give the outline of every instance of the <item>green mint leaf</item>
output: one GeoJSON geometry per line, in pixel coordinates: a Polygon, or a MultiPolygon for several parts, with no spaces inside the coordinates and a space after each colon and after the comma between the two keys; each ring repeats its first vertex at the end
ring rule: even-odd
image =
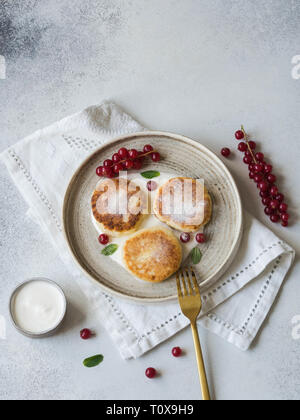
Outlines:
{"type": "Polygon", "coordinates": [[[152,170],[150,170],[148,171],[142,172],[141,174],[144,178],[149,179],[150,179],[160,176],[160,172],[152,170]]]}
{"type": "Polygon", "coordinates": [[[95,356],[88,358],[84,360],[83,365],[88,368],[96,367],[97,366],[103,361],[104,357],[103,355],[95,355],[95,356]]]}
{"type": "Polygon", "coordinates": [[[101,251],[101,253],[102,255],[109,256],[116,252],[118,248],[118,245],[116,244],[111,244],[107,246],[101,251]]]}
{"type": "Polygon", "coordinates": [[[193,248],[190,255],[191,257],[192,262],[194,265],[199,264],[202,258],[202,254],[199,248],[198,247],[194,247],[196,248],[193,248]]]}

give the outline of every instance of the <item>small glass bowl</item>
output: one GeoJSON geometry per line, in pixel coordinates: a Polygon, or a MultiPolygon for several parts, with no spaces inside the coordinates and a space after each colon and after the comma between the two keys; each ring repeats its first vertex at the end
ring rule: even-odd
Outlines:
{"type": "Polygon", "coordinates": [[[9,303],[9,311],[11,320],[15,328],[22,334],[27,337],[32,338],[43,338],[48,337],[56,333],[61,326],[65,318],[67,310],[67,302],[66,297],[62,289],[58,284],[53,281],[46,278],[32,278],[22,283],[15,289],[11,295],[9,303]],[[37,281],[41,281],[49,283],[53,286],[59,291],[63,298],[64,305],[64,309],[61,317],[57,324],[52,328],[46,331],[39,333],[34,333],[27,331],[21,327],[18,323],[15,318],[14,311],[14,301],[17,294],[21,288],[30,283],[37,281]]]}

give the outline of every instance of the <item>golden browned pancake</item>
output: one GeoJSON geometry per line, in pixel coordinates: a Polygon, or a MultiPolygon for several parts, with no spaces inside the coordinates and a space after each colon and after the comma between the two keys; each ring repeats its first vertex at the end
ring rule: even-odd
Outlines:
{"type": "Polygon", "coordinates": [[[210,221],[212,213],[212,200],[205,186],[201,181],[185,177],[177,177],[169,180],[158,189],[153,206],[154,213],[159,220],[167,224],[177,230],[185,232],[195,232],[205,225],[210,221]]]}
{"type": "Polygon", "coordinates": [[[147,203],[147,197],[138,186],[131,181],[121,178],[107,179],[98,183],[91,200],[92,212],[94,219],[101,231],[108,233],[113,236],[120,236],[135,232],[139,225],[142,221],[146,213],[147,203]]]}
{"type": "Polygon", "coordinates": [[[144,229],[137,232],[125,242],[123,250],[123,258],[126,267],[134,276],[146,281],[153,282],[160,282],[166,279],[179,269],[182,259],[182,250],[179,241],[169,229],[160,227],[153,227],[155,228],[144,229]]]}

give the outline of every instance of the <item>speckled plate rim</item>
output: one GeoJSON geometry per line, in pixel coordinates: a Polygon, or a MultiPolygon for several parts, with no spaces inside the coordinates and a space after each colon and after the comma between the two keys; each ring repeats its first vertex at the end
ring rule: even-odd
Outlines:
{"type": "Polygon", "coordinates": [[[73,251],[67,232],[67,222],[66,222],[68,202],[75,180],[81,171],[101,150],[106,148],[111,145],[137,137],[169,137],[186,143],[197,148],[201,151],[207,153],[212,159],[217,160],[220,166],[230,180],[238,203],[238,227],[236,236],[231,248],[228,258],[220,268],[219,271],[200,283],[201,290],[205,290],[213,284],[217,282],[220,277],[227,271],[234,259],[238,251],[243,235],[243,214],[241,197],[235,181],[229,170],[218,156],[208,148],[197,141],[183,135],[165,131],[140,131],[116,137],[106,142],[86,158],[78,168],[70,180],[65,193],[62,210],[63,230],[64,237],[70,252],[76,264],[83,273],[103,290],[109,293],[124,299],[134,301],[138,303],[159,303],[177,299],[177,295],[158,298],[136,297],[120,292],[101,283],[96,279],[81,265],[73,251]]]}

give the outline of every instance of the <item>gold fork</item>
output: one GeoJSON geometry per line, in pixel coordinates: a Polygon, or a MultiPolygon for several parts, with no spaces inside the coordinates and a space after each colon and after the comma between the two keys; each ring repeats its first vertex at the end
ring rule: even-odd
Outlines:
{"type": "Polygon", "coordinates": [[[194,342],[199,374],[203,400],[210,400],[210,395],[206,375],[202,352],[197,327],[197,318],[202,308],[202,302],[199,288],[193,268],[189,271],[186,267],[185,271],[187,276],[185,276],[183,271],[177,273],[176,277],[177,281],[178,297],[182,313],[190,320],[194,342]],[[194,289],[192,286],[190,275],[192,278],[194,289]]]}

